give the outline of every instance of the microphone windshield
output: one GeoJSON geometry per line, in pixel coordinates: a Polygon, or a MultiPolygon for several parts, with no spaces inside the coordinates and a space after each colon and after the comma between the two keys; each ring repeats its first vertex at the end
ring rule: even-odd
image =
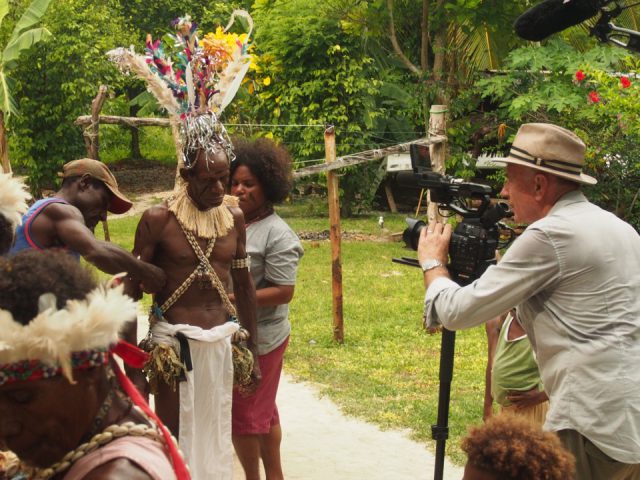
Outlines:
{"type": "Polygon", "coordinates": [[[597,0],[545,0],[529,9],[516,19],[514,26],[516,34],[521,38],[532,41],[540,41],[553,34],[580,23],[598,14],[601,7],[605,2],[597,0]]]}

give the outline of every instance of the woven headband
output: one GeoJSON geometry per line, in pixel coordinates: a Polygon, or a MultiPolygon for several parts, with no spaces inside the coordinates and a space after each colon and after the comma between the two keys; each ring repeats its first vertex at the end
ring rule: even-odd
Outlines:
{"type": "MultiPolygon", "coordinates": [[[[16,382],[42,380],[55,377],[62,374],[62,367],[56,362],[51,363],[38,360],[24,360],[22,361],[0,365],[0,386],[16,382]]],[[[97,349],[78,352],[73,352],[71,356],[71,370],[78,370],[90,368],[106,364],[109,359],[109,352],[105,349],[97,349]]]]}

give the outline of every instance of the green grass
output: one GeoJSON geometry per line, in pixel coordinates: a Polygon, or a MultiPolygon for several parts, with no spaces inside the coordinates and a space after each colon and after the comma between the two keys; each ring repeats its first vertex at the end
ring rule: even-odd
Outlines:
{"type": "MultiPolygon", "coordinates": [[[[290,317],[293,327],[291,342],[286,354],[285,369],[298,379],[312,382],[348,413],[378,424],[383,428],[410,428],[416,439],[431,443],[431,425],[435,423],[437,411],[440,335],[429,336],[421,327],[422,305],[424,292],[420,270],[392,263],[392,257],[415,255],[398,243],[375,241],[360,242],[342,241],[342,258],[344,322],[344,344],[336,344],[333,339],[331,287],[331,254],[329,241],[304,241],[305,253],[300,265],[294,300],[291,305],[290,317]]],[[[456,353],[450,415],[450,439],[447,443],[447,454],[455,463],[464,464],[464,455],[458,446],[469,425],[479,423],[482,415],[486,347],[484,327],[457,333],[456,353]]],[[[296,231],[321,231],[329,228],[325,199],[312,198],[279,207],[278,211],[296,231]]],[[[112,240],[131,250],[137,217],[109,221],[112,240]]],[[[372,235],[380,234],[377,220],[380,213],[342,220],[342,230],[372,235]]],[[[405,215],[384,213],[386,227],[393,232],[403,231],[405,215]]]]}

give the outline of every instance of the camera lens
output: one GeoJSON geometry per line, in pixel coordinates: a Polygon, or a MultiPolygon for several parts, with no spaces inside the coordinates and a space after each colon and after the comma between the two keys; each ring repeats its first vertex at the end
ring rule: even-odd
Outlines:
{"type": "Polygon", "coordinates": [[[403,233],[403,240],[406,246],[414,250],[417,250],[420,236],[422,229],[426,227],[426,223],[424,221],[412,218],[406,218],[405,220],[408,226],[403,233]]]}

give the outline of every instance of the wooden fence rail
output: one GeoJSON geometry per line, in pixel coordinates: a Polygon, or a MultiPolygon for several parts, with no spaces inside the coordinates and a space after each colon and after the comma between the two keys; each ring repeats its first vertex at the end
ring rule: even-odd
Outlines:
{"type": "Polygon", "coordinates": [[[377,160],[392,154],[407,152],[411,144],[417,144],[427,146],[438,144],[446,142],[447,137],[442,135],[432,135],[431,137],[374,150],[338,157],[334,162],[328,163],[319,163],[319,164],[301,168],[293,172],[293,177],[297,179],[306,176],[338,169],[359,164],[377,160]]]}

